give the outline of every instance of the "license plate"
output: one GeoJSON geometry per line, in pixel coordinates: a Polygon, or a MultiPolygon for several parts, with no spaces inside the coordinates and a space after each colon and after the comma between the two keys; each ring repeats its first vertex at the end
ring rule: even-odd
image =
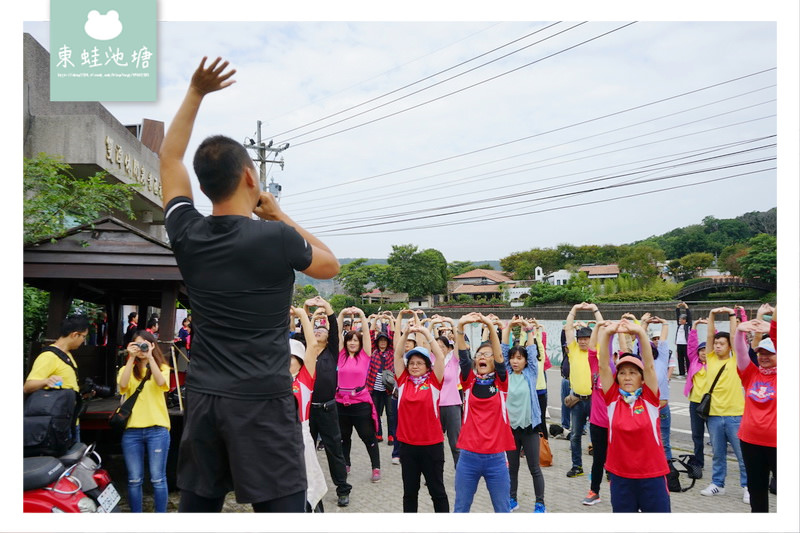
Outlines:
{"type": "Polygon", "coordinates": [[[97,512],[105,512],[107,513],[112,512],[121,499],[119,494],[116,490],[112,483],[109,483],[98,498],[98,503],[101,505],[97,512]]]}

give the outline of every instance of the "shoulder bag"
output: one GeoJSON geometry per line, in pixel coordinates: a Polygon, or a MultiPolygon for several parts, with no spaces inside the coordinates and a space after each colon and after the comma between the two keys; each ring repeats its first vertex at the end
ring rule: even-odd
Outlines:
{"type": "Polygon", "coordinates": [[[705,420],[710,416],[710,412],[712,397],[712,393],[714,388],[722,373],[725,369],[727,365],[723,365],[716,376],[709,391],[705,393],[698,404],[696,412],[698,416],[705,420]]]}
{"type": "Polygon", "coordinates": [[[110,428],[115,431],[120,432],[125,431],[135,403],[145,383],[150,377],[151,374],[149,368],[147,372],[135,391],[125,402],[120,405],[110,417],[108,421],[110,428]]]}

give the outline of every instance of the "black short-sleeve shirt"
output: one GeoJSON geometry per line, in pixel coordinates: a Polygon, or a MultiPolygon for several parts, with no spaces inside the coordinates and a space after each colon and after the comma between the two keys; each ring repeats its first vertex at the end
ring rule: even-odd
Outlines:
{"type": "Polygon", "coordinates": [[[295,229],[282,222],[258,220],[232,215],[203,217],[188,197],[177,197],[170,201],[165,210],[165,224],[174,254],[188,292],[192,314],[192,357],[187,376],[187,390],[226,397],[244,399],[267,399],[291,394],[291,376],[289,372],[289,311],[295,278],[294,271],[308,269],[312,259],[312,248],[295,229]]]}

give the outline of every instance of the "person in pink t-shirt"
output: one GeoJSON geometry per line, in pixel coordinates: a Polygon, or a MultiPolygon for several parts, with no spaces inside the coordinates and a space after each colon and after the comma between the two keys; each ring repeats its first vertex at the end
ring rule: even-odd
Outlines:
{"type": "Polygon", "coordinates": [[[462,399],[459,391],[460,369],[458,357],[453,340],[447,334],[451,335],[456,328],[456,322],[453,318],[434,315],[429,326],[430,330],[434,328],[437,323],[449,324],[449,329],[445,329],[443,333],[436,337],[436,342],[444,354],[444,376],[439,406],[442,429],[447,436],[449,446],[453,459],[455,468],[458,462],[459,451],[456,445],[461,428],[462,406],[462,399]]]}
{"type": "Polygon", "coordinates": [[[610,487],[612,512],[670,512],[670,500],[665,476],[669,471],[660,436],[658,379],[651,347],[646,330],[640,325],[623,319],[619,322],[606,321],[599,325],[598,354],[599,374],[609,418],[608,450],[605,466],[611,477],[610,487]],[[622,354],[617,361],[616,374],[612,373],[609,363],[609,338],[615,332],[632,334],[638,337],[641,357],[626,353],[622,354]]]}
{"type": "Polygon", "coordinates": [[[335,397],[337,405],[342,441],[342,448],[348,473],[351,465],[350,459],[351,441],[353,428],[364,443],[371,461],[372,471],[371,482],[379,482],[381,478],[380,467],[380,458],[377,437],[377,416],[369,389],[367,387],[367,376],[370,364],[371,342],[370,331],[366,317],[361,309],[350,307],[342,310],[338,317],[338,325],[343,327],[344,315],[360,316],[361,329],[351,329],[340,340],[338,360],[338,385],[335,397]]]}

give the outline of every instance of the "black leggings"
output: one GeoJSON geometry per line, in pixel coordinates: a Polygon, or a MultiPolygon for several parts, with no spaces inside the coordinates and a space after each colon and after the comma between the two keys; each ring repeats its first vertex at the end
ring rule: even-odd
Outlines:
{"type": "Polygon", "coordinates": [[[769,502],[768,493],[770,472],[776,469],[777,448],[757,445],[740,440],[741,452],[747,475],[747,482],[750,499],[751,513],[769,512],[769,502]]]}
{"type": "Polygon", "coordinates": [[[449,502],[443,479],[444,451],[443,442],[432,445],[414,445],[403,443],[399,448],[403,486],[403,513],[416,513],[418,509],[418,498],[420,487],[420,476],[424,475],[435,513],[449,513],[449,502]]]}
{"type": "Polygon", "coordinates": [[[536,426],[535,431],[540,432],[545,440],[549,438],[546,422],[547,395],[547,391],[543,394],[539,394],[537,390],[537,396],[540,408],[541,416],[541,420],[540,424],[536,426]]]}
{"type": "Polygon", "coordinates": [[[537,502],[544,503],[544,477],[540,467],[539,457],[540,439],[538,434],[530,425],[525,428],[512,428],[512,432],[515,442],[515,449],[506,451],[506,455],[508,463],[510,482],[510,498],[517,499],[518,477],[520,462],[520,450],[524,449],[527,465],[532,477],[535,496],[537,502]]]}
{"type": "Polygon", "coordinates": [[[590,437],[593,449],[592,454],[592,464],[590,488],[595,493],[599,494],[603,475],[604,465],[607,457],[608,435],[608,428],[603,427],[590,423],[590,437]]]}
{"type": "MultiPolygon", "coordinates": [[[[280,513],[295,512],[300,513],[304,512],[306,504],[306,494],[304,490],[290,495],[262,502],[252,504],[253,512],[263,512],[280,513]]],[[[214,498],[206,498],[186,490],[182,490],[181,493],[179,507],[178,511],[182,513],[216,513],[221,512],[224,502],[225,496],[214,498]]]]}
{"type": "Polygon", "coordinates": [[[372,416],[372,406],[368,403],[358,403],[347,406],[337,403],[338,415],[342,441],[342,449],[346,466],[351,465],[350,456],[352,441],[352,432],[354,428],[365,445],[371,462],[372,469],[380,469],[380,458],[375,426],[372,416]]]}

